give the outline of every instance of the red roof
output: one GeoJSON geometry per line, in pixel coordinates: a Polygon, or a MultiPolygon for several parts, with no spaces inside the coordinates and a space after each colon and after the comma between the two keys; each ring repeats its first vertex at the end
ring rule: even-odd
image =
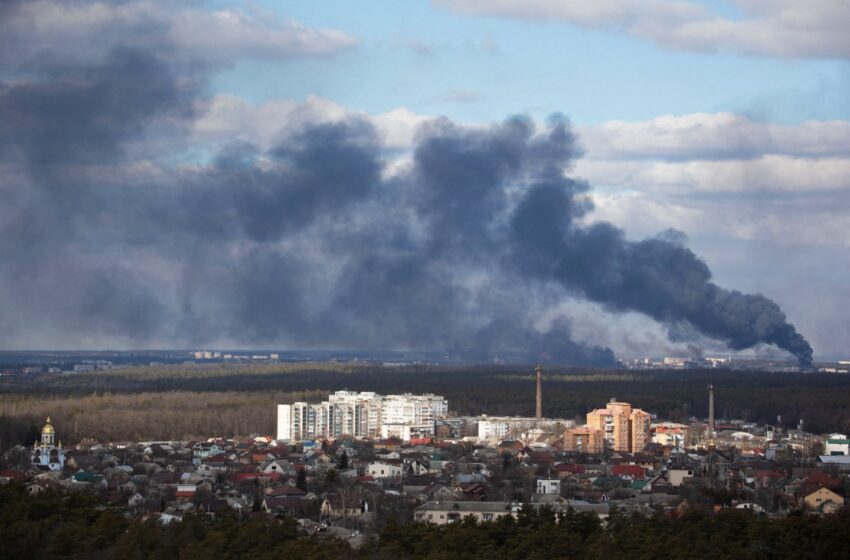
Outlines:
{"type": "Polygon", "coordinates": [[[815,471],[810,472],[804,482],[807,485],[813,485],[826,486],[833,490],[840,490],[842,486],[840,479],[835,478],[822,471],[815,470],[815,471]]]}
{"type": "Polygon", "coordinates": [[[676,427],[659,426],[653,429],[657,433],[664,433],[671,432],[669,433],[679,434],[683,433],[683,429],[676,427]]]}
{"type": "Polygon", "coordinates": [[[16,480],[23,481],[27,480],[27,476],[22,473],[13,469],[9,469],[0,471],[0,478],[7,478],[16,480]]]}
{"type": "Polygon", "coordinates": [[[204,463],[225,463],[228,459],[227,454],[221,453],[216,455],[207,457],[204,461],[204,463]]]}
{"type": "Polygon", "coordinates": [[[305,491],[299,488],[290,486],[289,485],[280,487],[274,489],[266,495],[276,497],[283,496],[298,496],[307,494],[305,491]]]}
{"type": "Polygon", "coordinates": [[[753,475],[757,478],[781,478],[783,475],[780,473],[768,470],[756,470],[753,475]]]}
{"type": "Polygon", "coordinates": [[[627,476],[640,479],[645,478],[646,469],[638,465],[620,464],[612,467],[612,474],[615,476],[627,476]]]}

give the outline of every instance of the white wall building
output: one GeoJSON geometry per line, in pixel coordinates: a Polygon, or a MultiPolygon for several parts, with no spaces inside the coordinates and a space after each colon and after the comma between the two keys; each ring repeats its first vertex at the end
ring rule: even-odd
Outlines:
{"type": "Polygon", "coordinates": [[[320,438],[335,438],[345,434],[360,438],[397,437],[406,440],[416,437],[434,436],[435,432],[435,420],[446,418],[448,411],[447,401],[442,397],[430,394],[424,395],[394,395],[382,396],[372,392],[338,391],[329,396],[328,400],[318,404],[300,402],[278,405],[278,429],[277,436],[278,440],[297,441],[320,438]]]}
{"type": "Polygon", "coordinates": [[[687,433],[687,426],[676,423],[659,423],[651,425],[652,435],[652,442],[661,445],[680,446],[684,445],[687,433]]]}
{"type": "Polygon", "coordinates": [[[561,489],[561,480],[556,478],[557,479],[537,479],[537,494],[547,494],[560,495],[561,489]]]}
{"type": "Polygon", "coordinates": [[[671,469],[667,471],[668,481],[671,486],[675,488],[681,486],[685,478],[691,477],[695,476],[695,471],[691,469],[671,469]]]}
{"type": "Polygon", "coordinates": [[[367,468],[367,474],[375,479],[392,479],[401,478],[403,470],[402,465],[380,462],[370,463],[367,468]]]}
{"type": "Polygon", "coordinates": [[[290,440],[293,438],[292,433],[292,421],[291,421],[293,405],[287,405],[279,404],[277,407],[277,440],[290,440]]]}
{"type": "Polygon", "coordinates": [[[532,434],[539,430],[550,433],[561,433],[566,429],[573,427],[576,423],[572,420],[544,418],[510,417],[489,417],[485,415],[478,419],[478,440],[501,441],[507,439],[521,439],[526,434],[532,434]]]}
{"type": "Polygon", "coordinates": [[[850,455],[850,441],[845,434],[833,433],[828,438],[825,445],[825,455],[850,455]]]}

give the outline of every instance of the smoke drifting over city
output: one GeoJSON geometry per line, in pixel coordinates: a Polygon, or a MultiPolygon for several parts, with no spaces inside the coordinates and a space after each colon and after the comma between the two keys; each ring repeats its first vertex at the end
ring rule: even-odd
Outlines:
{"type": "Polygon", "coordinates": [[[555,115],[544,127],[518,116],[488,127],[462,126],[442,118],[420,126],[410,155],[391,150],[368,119],[354,116],[286,128],[270,149],[239,142],[213,154],[191,145],[191,125],[205,110],[208,63],[175,61],[155,50],[123,46],[98,59],[40,53],[27,59],[26,73],[4,56],[0,91],[0,297],[5,305],[0,322],[0,347],[21,346],[26,339],[59,345],[187,346],[214,343],[312,348],[448,350],[478,360],[514,352],[530,360],[577,364],[612,364],[613,351],[572,340],[569,316],[556,317],[543,326],[538,318],[566,299],[587,299],[612,312],[638,312],[666,325],[685,324],[737,351],[767,343],[792,353],[803,365],[811,362],[812,349],[771,299],[715,286],[709,268],[672,232],[634,242],[611,223],[587,222],[589,185],[564,175],[578,151],[568,120],[555,115]]]}

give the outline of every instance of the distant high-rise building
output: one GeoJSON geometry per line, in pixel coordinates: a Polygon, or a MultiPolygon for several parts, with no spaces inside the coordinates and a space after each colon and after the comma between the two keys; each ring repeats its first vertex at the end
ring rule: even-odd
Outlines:
{"type": "Polygon", "coordinates": [[[633,408],[629,403],[618,402],[613,399],[607,405],[605,409],[597,409],[587,414],[587,427],[601,431],[606,446],[616,451],[627,452],[635,452],[642,451],[651,440],[651,415],[642,410],[633,408]]]}
{"type": "Polygon", "coordinates": [[[447,402],[443,397],[430,394],[422,395],[407,394],[382,396],[372,392],[337,391],[331,395],[328,400],[317,404],[302,402],[278,405],[278,440],[298,441],[319,438],[334,438],[344,435],[361,438],[396,437],[407,439],[414,437],[433,436],[435,432],[435,420],[447,418],[448,412],[447,402]]]}

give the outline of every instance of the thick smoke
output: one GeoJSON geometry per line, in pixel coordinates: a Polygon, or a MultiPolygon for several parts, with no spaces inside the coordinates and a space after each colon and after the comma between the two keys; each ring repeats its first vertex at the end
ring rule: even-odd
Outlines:
{"type": "MultiPolygon", "coordinates": [[[[511,218],[513,249],[517,265],[542,279],[553,279],[614,311],[637,311],[659,321],[668,323],[685,322],[696,328],[702,335],[725,342],[731,349],[746,349],[761,343],[773,344],[791,353],[804,365],[811,364],[812,348],[787,320],[777,304],[760,294],[752,295],[719,287],[710,281],[711,273],[706,264],[674,237],[667,235],[635,242],[626,240],[623,231],[606,222],[583,227],[575,222],[588,211],[587,204],[576,204],[576,194],[585,190],[585,186],[563,177],[556,161],[543,167],[543,172],[529,187],[511,218]]],[[[550,137],[565,135],[564,125],[558,125],[550,137]]]]}
{"type": "Polygon", "coordinates": [[[547,328],[538,319],[567,298],[587,298],[614,312],[637,311],[665,324],[686,324],[736,350],[771,343],[810,363],[811,349],[772,300],[717,287],[706,265],[671,234],[635,242],[610,223],[582,224],[591,207],[584,195],[589,186],[563,176],[576,152],[568,122],[557,117],[540,132],[528,118],[514,118],[486,128],[461,127],[446,120],[430,121],[419,130],[410,161],[388,173],[389,151],[368,119],[353,117],[291,128],[268,150],[241,142],[213,154],[189,142],[193,123],[204,107],[205,64],[171,66],[161,54],[116,47],[96,60],[72,61],[44,54],[27,62],[25,72],[6,67],[0,87],[0,291],[0,346],[189,346],[199,344],[316,348],[445,350],[468,358],[611,365],[615,358],[609,349],[585,345],[571,339],[569,317],[556,317],[547,328]]]}

